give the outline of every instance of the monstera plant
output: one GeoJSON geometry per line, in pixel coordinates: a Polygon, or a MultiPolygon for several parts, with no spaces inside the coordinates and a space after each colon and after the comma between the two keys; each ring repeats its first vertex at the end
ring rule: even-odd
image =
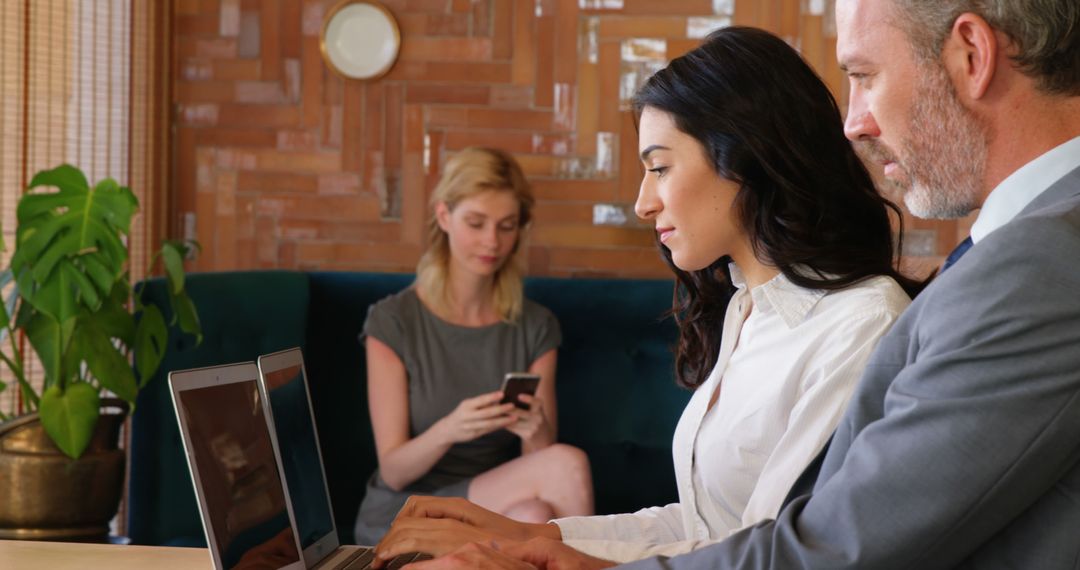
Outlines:
{"type": "MultiPolygon", "coordinates": [[[[140,388],[152,377],[162,361],[168,337],[167,324],[157,305],[143,305],[132,286],[127,241],[139,202],[130,190],[107,178],[91,187],[81,170],[67,164],[36,174],[17,206],[16,244],[9,268],[0,277],[3,286],[15,280],[14,291],[0,307],[0,326],[10,342],[12,356],[0,355],[12,372],[27,408],[38,413],[43,429],[63,453],[77,459],[89,443],[99,416],[102,394],[107,391],[133,405],[140,388]],[[21,331],[42,363],[45,381],[39,394],[27,380],[17,335],[21,331]]],[[[182,261],[190,245],[167,241],[151,255],[151,269],[160,263],[167,275],[173,319],[183,331],[202,338],[197,312],[184,287],[185,278],[182,261]]]]}

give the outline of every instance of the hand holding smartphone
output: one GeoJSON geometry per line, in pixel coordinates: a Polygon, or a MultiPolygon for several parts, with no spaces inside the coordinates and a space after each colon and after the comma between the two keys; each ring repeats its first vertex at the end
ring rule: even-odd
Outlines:
{"type": "Polygon", "coordinates": [[[528,405],[517,398],[522,394],[535,395],[537,389],[541,378],[538,374],[519,372],[512,372],[505,375],[502,387],[503,397],[499,404],[513,403],[517,408],[525,410],[529,409],[528,405]]]}

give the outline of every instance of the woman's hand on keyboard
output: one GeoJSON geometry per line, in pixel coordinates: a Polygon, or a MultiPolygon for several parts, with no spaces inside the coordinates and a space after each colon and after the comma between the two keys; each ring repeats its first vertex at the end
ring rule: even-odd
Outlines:
{"type": "Polygon", "coordinates": [[[540,536],[561,540],[561,533],[556,525],[547,523],[537,524],[519,522],[479,506],[463,498],[420,496],[411,496],[398,513],[397,518],[417,518],[452,519],[486,531],[493,536],[519,541],[523,541],[540,536]]]}
{"type": "Polygon", "coordinates": [[[441,519],[404,517],[399,516],[393,523],[390,529],[375,548],[374,568],[380,568],[400,554],[412,552],[423,552],[437,557],[470,542],[489,542],[496,536],[487,531],[454,519],[441,519]]]}

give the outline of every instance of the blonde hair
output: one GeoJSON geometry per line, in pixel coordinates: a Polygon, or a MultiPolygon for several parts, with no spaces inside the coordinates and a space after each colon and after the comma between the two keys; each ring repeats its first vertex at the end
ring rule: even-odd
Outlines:
{"type": "Polygon", "coordinates": [[[447,161],[443,174],[432,195],[430,203],[432,214],[428,224],[428,248],[417,265],[416,286],[423,299],[437,312],[449,313],[450,299],[447,285],[450,256],[449,238],[439,225],[435,207],[443,202],[451,212],[461,201],[486,191],[510,192],[519,202],[518,235],[509,259],[496,271],[494,278],[494,308],[505,322],[515,322],[521,313],[523,302],[523,249],[521,245],[530,220],[534,199],[531,190],[519,165],[508,153],[494,149],[471,147],[461,151],[447,161]]]}

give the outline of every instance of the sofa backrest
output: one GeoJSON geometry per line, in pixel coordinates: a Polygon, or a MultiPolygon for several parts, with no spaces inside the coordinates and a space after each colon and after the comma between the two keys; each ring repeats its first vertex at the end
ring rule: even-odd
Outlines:
{"type": "Polygon", "coordinates": [[[672,281],[538,278],[526,282],[526,296],[549,308],[560,321],[564,339],[558,354],[557,389],[560,440],[585,450],[592,463],[597,512],[601,514],[631,512],[647,506],[665,505],[676,500],[671,444],[674,428],[691,393],[675,385],[673,355],[677,332],[672,318],[663,318],[672,305],[672,281]]]}
{"type": "MultiPolygon", "coordinates": [[[[347,272],[299,272],[273,271],[190,274],[187,287],[201,315],[205,338],[203,345],[192,349],[193,340],[170,331],[169,349],[160,371],[140,394],[133,419],[127,533],[138,544],[200,544],[204,539],[165,379],[168,370],[252,360],[259,355],[293,346],[303,347],[335,518],[343,542],[352,542],[351,533],[366,481],[377,464],[367,407],[365,354],[358,338],[370,304],[411,284],[412,275],[347,272]]],[[[672,285],[669,281],[529,278],[525,295],[551,309],[564,330],[557,375],[560,441],[581,447],[592,461],[598,513],[629,512],[645,506],[663,505],[676,499],[670,447],[672,432],[689,393],[674,386],[671,349],[676,335],[671,319],[661,318],[670,305],[672,285]]],[[[164,307],[167,292],[161,279],[147,281],[144,299],[164,307]]]]}
{"type": "Polygon", "coordinates": [[[355,518],[364,495],[366,482],[377,464],[374,442],[370,423],[366,385],[366,356],[359,338],[369,305],[408,286],[412,281],[412,275],[361,273],[311,273],[309,285],[312,292],[307,332],[308,344],[304,357],[335,520],[342,542],[352,543],[355,518]]]}
{"type": "MultiPolygon", "coordinates": [[[[242,272],[191,274],[187,276],[186,288],[199,313],[204,336],[203,344],[196,346],[194,337],[181,334],[175,326],[170,327],[167,351],[157,373],[139,393],[131,424],[129,479],[127,501],[127,534],[135,544],[168,545],[205,545],[202,527],[166,378],[169,371],[254,360],[259,355],[303,344],[308,305],[308,278],[304,273],[283,272],[242,272]]],[[[173,319],[169,309],[167,282],[161,278],[143,282],[142,300],[161,307],[167,323],[173,319]]]]}

